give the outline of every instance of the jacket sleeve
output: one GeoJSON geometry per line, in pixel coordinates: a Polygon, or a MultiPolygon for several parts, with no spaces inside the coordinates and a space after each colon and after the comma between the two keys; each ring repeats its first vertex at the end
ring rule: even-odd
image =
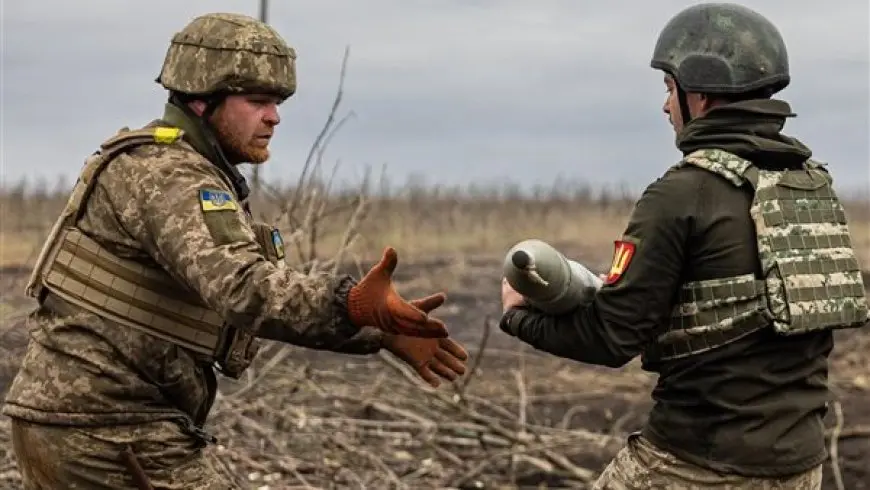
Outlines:
{"type": "Polygon", "coordinates": [[[595,295],[591,302],[566,314],[548,315],[529,307],[516,308],[506,312],[500,323],[502,330],[539,349],[560,356],[583,362],[614,367],[622,366],[641,353],[668,321],[682,277],[685,248],[690,232],[692,210],[697,192],[687,186],[685,180],[666,176],[648,187],[637,203],[623,236],[616,243],[610,279],[595,295]]]}
{"type": "Polygon", "coordinates": [[[248,217],[229,186],[214,167],[198,154],[184,148],[156,146],[137,150],[146,154],[137,158],[122,156],[110,166],[113,170],[102,183],[112,196],[122,224],[160,266],[197,293],[230,324],[256,332],[258,336],[311,348],[353,353],[372,353],[380,348],[380,331],[372,328],[361,329],[350,322],[346,312],[346,296],[355,281],[349,276],[336,277],[323,273],[309,275],[287,268],[277,268],[263,255],[248,217]]]}

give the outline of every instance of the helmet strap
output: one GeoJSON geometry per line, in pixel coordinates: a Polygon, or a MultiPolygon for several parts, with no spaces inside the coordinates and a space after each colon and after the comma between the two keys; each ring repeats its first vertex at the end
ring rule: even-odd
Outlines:
{"type": "Polygon", "coordinates": [[[688,105],[686,93],[677,81],[676,87],[679,106],[681,114],[682,125],[684,126],[690,122],[692,118],[688,105]]]}

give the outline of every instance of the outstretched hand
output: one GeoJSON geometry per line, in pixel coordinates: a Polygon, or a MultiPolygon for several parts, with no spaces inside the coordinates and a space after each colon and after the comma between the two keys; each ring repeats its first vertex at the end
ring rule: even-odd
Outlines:
{"type": "MultiPolygon", "coordinates": [[[[424,338],[401,335],[387,334],[384,339],[384,347],[414,369],[420,377],[430,385],[436,388],[441,385],[441,380],[454,381],[466,373],[466,362],[469,357],[467,352],[461,344],[450,338],[424,338]]],[[[443,295],[434,294],[423,298],[411,301],[412,305],[428,313],[443,304],[443,295]]]]}
{"type": "Polygon", "coordinates": [[[448,338],[448,332],[444,323],[439,319],[429,317],[428,312],[442,305],[446,299],[445,293],[436,293],[420,300],[416,305],[407,301],[398,294],[392,282],[392,275],[398,263],[397,252],[391,247],[387,247],[380,262],[371,268],[358,284],[351,289],[348,300],[348,308],[351,321],[358,326],[373,326],[389,334],[423,338],[448,338]]]}

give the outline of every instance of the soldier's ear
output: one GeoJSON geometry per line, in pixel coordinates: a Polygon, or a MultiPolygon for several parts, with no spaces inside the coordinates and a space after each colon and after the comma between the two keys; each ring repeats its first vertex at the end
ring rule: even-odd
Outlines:
{"type": "Polygon", "coordinates": [[[208,105],[205,101],[201,100],[193,100],[187,103],[188,107],[198,116],[202,116],[206,109],[208,105]]]}

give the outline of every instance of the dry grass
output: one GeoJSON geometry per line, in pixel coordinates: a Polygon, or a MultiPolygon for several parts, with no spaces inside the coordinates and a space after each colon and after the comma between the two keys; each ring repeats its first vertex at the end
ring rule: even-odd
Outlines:
{"type": "MultiPolygon", "coordinates": [[[[401,261],[416,261],[440,257],[454,257],[501,254],[514,243],[527,237],[539,237],[569,249],[594,251],[595,260],[607,259],[613,242],[622,232],[634,201],[632,195],[596,196],[583,186],[571,191],[554,190],[539,197],[524,197],[505,190],[409,189],[390,197],[367,197],[366,219],[358,224],[356,241],[347,248],[348,253],[366,260],[376,258],[384,246],[391,245],[399,251],[401,261]]],[[[0,192],[0,267],[30,265],[55,216],[65,203],[65,191],[44,195],[7,188],[0,192]]],[[[346,226],[355,210],[358,193],[350,191],[343,195],[333,192],[324,204],[324,217],[319,221],[314,255],[322,258],[331,256],[341,248],[346,226]]],[[[870,199],[847,201],[851,233],[864,268],[870,267],[870,199]]],[[[276,218],[285,236],[292,235],[306,214],[301,209],[292,216],[281,216],[282,200],[265,197],[254,200],[253,209],[264,218],[272,220],[276,218]]],[[[293,196],[293,189],[273,189],[272,195],[293,196]]],[[[299,248],[307,257],[312,248],[306,239],[299,248]]]]}
{"type": "MultiPolygon", "coordinates": [[[[314,360],[304,349],[273,344],[241,382],[223,381],[220,396],[209,424],[222,441],[212,454],[239,488],[478,488],[489,487],[586,488],[618,448],[627,433],[641,425],[654,378],[633,363],[617,372],[583,366],[532,352],[518,354],[504,349],[479,349],[472,362],[487,357],[464,382],[445,390],[428,390],[389,355],[360,360],[319,353],[314,360]],[[385,372],[383,363],[402,374],[398,379],[385,372]]],[[[316,193],[316,182],[308,182],[297,199],[292,189],[273,189],[253,206],[267,220],[277,220],[290,240],[293,263],[326,267],[341,251],[346,259],[370,264],[387,244],[398,248],[402,262],[397,279],[402,292],[447,288],[462,301],[442,308],[452,329],[459,330],[471,349],[480,327],[475,311],[497,296],[497,261],[510,245],[526,237],[543,237],[597,269],[607,264],[613,240],[622,232],[633,202],[632,196],[596,196],[581,187],[572,192],[558,190],[528,199],[508,191],[497,192],[414,189],[393,196],[373,197],[366,192],[316,193]],[[285,203],[301,201],[292,211],[285,203]]],[[[0,270],[27,269],[65,198],[65,194],[35,195],[7,190],[0,194],[0,270]]],[[[845,418],[851,421],[868,400],[865,347],[847,348],[832,364],[832,387],[852,404],[845,418]]],[[[838,463],[831,466],[847,485],[862,479],[860,462],[867,452],[857,448],[869,432],[865,422],[849,425],[840,417],[829,432],[838,463]]],[[[870,218],[865,201],[849,202],[852,234],[864,264],[870,264],[870,218]]],[[[1,281],[0,323],[22,313],[20,309],[3,305],[19,294],[20,282],[1,281]]],[[[8,448],[0,451],[0,484],[18,484],[20,478],[8,448]]],[[[10,361],[1,374],[12,376],[20,352],[5,355],[10,361]]],[[[848,347],[866,345],[870,337],[855,336],[848,347]]],[[[4,331],[4,345],[25,332],[4,331]]],[[[0,420],[0,441],[4,440],[9,424],[0,420]]],[[[23,347],[23,337],[11,343],[23,347]]]]}
{"type": "MultiPolygon", "coordinates": [[[[556,487],[585,488],[619,447],[626,434],[642,425],[654,376],[641,371],[636,361],[618,371],[592,367],[537,353],[492,329],[492,317],[498,314],[499,263],[503,253],[516,241],[530,237],[544,238],[595,269],[604,267],[629,215],[635,196],[598,190],[583,185],[555,186],[526,197],[511,187],[452,189],[412,186],[391,193],[365,179],[358,188],[336,192],[321,174],[324,147],[343,120],[336,117],[341,87],[335,105],[310,154],[298,183],[282,190],[265,184],[252,205],[261,218],[282,228],[293,265],[308,271],[336,268],[351,262],[362,268],[378,258],[385,244],[397,248],[401,260],[396,279],[403,293],[429,293],[434,287],[451,289],[450,302],[438,312],[473,353],[470,372],[461,382],[435,390],[428,389],[391,355],[362,357],[344,356],[270,343],[241,381],[223,380],[209,427],[222,439],[214,454],[240,488],[477,488],[556,487]]],[[[65,200],[66,189],[54,192],[21,185],[0,190],[0,270],[7,273],[0,282],[0,394],[15,371],[26,342],[26,331],[18,322],[26,304],[20,296],[22,278],[65,200]]],[[[838,457],[829,462],[850,489],[868,480],[866,458],[868,386],[866,352],[870,337],[859,332],[841,342],[832,361],[831,376],[838,417],[829,439],[838,457]]],[[[870,267],[870,195],[848,202],[852,234],[864,268],[870,267]]],[[[21,484],[8,440],[8,419],[0,420],[0,486],[21,484]]]]}
{"type": "MultiPolygon", "coordinates": [[[[349,248],[351,252],[365,258],[375,257],[386,244],[396,247],[401,257],[411,261],[436,256],[455,256],[485,253],[501,253],[520,239],[536,236],[558,243],[573,244],[580,247],[609,248],[623,227],[631,205],[629,198],[607,203],[581,197],[568,197],[542,201],[509,196],[473,195],[444,196],[442,191],[429,189],[415,192],[413,197],[368,198],[368,218],[358,226],[358,241],[349,248]]],[[[64,202],[64,194],[46,197],[20,197],[6,191],[0,194],[0,266],[27,265],[33,260],[33,249],[39,247],[64,202]]],[[[333,195],[325,207],[336,210],[320,221],[317,240],[317,256],[327,256],[338,250],[351,213],[355,195],[350,193],[345,197],[333,195]]],[[[254,211],[272,219],[281,213],[279,208],[264,198],[253,204],[254,211]]],[[[286,217],[278,221],[286,237],[296,229],[286,217]]],[[[293,191],[281,189],[281,195],[290,195],[293,191]]],[[[295,218],[299,222],[304,218],[301,212],[295,218]]],[[[305,241],[303,248],[306,252],[311,248],[305,241]]]]}

